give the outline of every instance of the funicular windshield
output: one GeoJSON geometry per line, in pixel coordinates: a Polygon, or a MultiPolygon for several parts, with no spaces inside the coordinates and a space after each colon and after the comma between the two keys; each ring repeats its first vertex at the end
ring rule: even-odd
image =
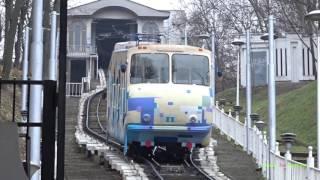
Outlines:
{"type": "Polygon", "coordinates": [[[160,53],[142,53],[140,54],[135,54],[132,56],[131,63],[131,72],[130,82],[131,84],[144,83],[168,83],[169,81],[169,58],[168,54],[160,53]]]}
{"type": "Polygon", "coordinates": [[[192,84],[208,86],[209,84],[209,61],[207,57],[199,55],[176,54],[175,54],[172,57],[172,69],[173,83],[180,84],[192,84]]]}

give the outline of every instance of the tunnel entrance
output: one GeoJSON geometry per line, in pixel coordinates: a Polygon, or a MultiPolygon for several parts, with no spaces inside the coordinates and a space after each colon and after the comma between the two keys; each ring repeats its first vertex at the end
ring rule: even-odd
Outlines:
{"type": "Polygon", "coordinates": [[[137,32],[137,24],[135,20],[121,20],[101,19],[97,19],[95,20],[96,26],[95,24],[96,34],[96,41],[97,51],[99,58],[99,68],[107,69],[108,66],[111,58],[112,52],[114,48],[115,43],[120,42],[128,41],[130,40],[134,40],[135,35],[137,32]]]}

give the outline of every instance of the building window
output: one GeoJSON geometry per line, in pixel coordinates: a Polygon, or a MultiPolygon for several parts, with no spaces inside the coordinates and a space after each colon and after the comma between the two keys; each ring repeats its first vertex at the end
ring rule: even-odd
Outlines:
{"type": "Polygon", "coordinates": [[[69,49],[73,51],[84,51],[86,47],[86,27],[84,24],[80,23],[74,23],[69,26],[69,35],[68,39],[69,43],[69,49]]]}
{"type": "Polygon", "coordinates": [[[255,86],[262,86],[267,84],[267,52],[265,51],[255,51],[251,52],[251,73],[253,77],[252,82],[253,80],[252,84],[255,86]]]}
{"type": "Polygon", "coordinates": [[[159,34],[159,29],[158,25],[154,22],[147,22],[143,25],[142,29],[142,33],[151,34],[159,34]]]}

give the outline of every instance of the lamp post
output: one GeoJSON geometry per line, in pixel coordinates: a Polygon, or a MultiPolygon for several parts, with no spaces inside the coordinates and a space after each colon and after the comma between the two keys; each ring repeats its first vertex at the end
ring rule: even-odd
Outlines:
{"type": "Polygon", "coordinates": [[[57,20],[57,15],[56,11],[53,11],[51,15],[51,26],[50,43],[50,51],[49,68],[49,79],[51,80],[55,80],[57,79],[56,72],[56,66],[57,68],[56,61],[56,36],[57,28],[56,24],[57,20]]]}
{"type": "MultiPolygon", "coordinates": [[[[319,33],[317,33],[317,61],[318,59],[317,68],[317,167],[320,168],[320,156],[319,158],[320,152],[320,81],[319,77],[320,63],[319,64],[320,58],[320,40],[319,33]]],[[[320,21],[320,10],[313,10],[306,15],[305,18],[311,21],[320,21]]],[[[318,28],[320,28],[320,24],[318,24],[318,28]]]]}
{"type": "Polygon", "coordinates": [[[187,27],[187,23],[185,23],[184,36],[184,45],[188,45],[188,34],[187,27]]]}
{"type": "MultiPolygon", "coordinates": [[[[34,0],[32,4],[32,38],[31,49],[30,64],[31,74],[32,72],[31,80],[42,80],[42,76],[43,74],[42,70],[43,60],[43,36],[42,38],[43,31],[42,24],[43,16],[42,18],[43,6],[43,0],[34,0]]],[[[30,123],[42,123],[41,105],[41,101],[42,87],[38,85],[33,85],[35,86],[31,86],[30,97],[30,123]]],[[[38,127],[32,127],[30,130],[31,145],[30,149],[31,149],[30,159],[33,164],[39,167],[41,166],[41,161],[40,163],[41,157],[40,153],[41,147],[41,129],[38,127]]],[[[38,180],[40,176],[40,171],[38,171],[30,178],[33,180],[38,180]]]]}
{"type": "MultiPolygon", "coordinates": [[[[29,32],[30,28],[28,27],[26,27],[25,32],[24,52],[23,65],[22,76],[22,80],[27,80],[28,78],[28,74],[29,64],[28,60],[29,54],[29,32]]],[[[27,85],[22,85],[22,92],[21,101],[22,103],[21,108],[21,112],[26,111],[27,109],[27,85]]]]}
{"type": "Polygon", "coordinates": [[[290,148],[291,150],[293,144],[295,141],[296,134],[292,133],[284,133],[280,135],[282,139],[283,144],[284,143],[286,151],[285,156],[287,159],[291,160],[292,158],[290,151],[290,148]]]}
{"type": "Polygon", "coordinates": [[[205,48],[206,42],[206,40],[210,38],[211,37],[207,34],[202,34],[197,36],[201,41],[202,39],[202,48],[205,48]]]}
{"type": "MultiPolygon", "coordinates": [[[[268,104],[269,126],[269,132],[268,153],[268,159],[270,165],[271,163],[271,156],[270,152],[272,151],[275,152],[276,136],[276,99],[275,78],[275,73],[274,52],[274,40],[278,38],[278,37],[274,32],[274,17],[273,15],[269,15],[268,19],[269,27],[269,33],[263,34],[260,38],[265,41],[269,40],[269,51],[268,72],[268,104]]],[[[268,171],[269,178],[271,178],[271,166],[270,168],[269,166],[268,171]]]]}
{"type": "MultiPolygon", "coordinates": [[[[239,39],[235,39],[232,43],[232,45],[238,46],[238,50],[237,65],[237,69],[236,82],[237,80],[236,85],[236,106],[240,106],[239,101],[239,97],[240,81],[239,83],[240,79],[240,60],[241,46],[246,42],[243,42],[243,41],[239,39]]],[[[236,114],[236,119],[239,119],[238,114],[236,114]]]]}
{"type": "MultiPolygon", "coordinates": [[[[213,105],[215,102],[215,72],[216,74],[215,67],[215,62],[216,64],[215,59],[215,35],[214,30],[211,35],[211,77],[212,75],[211,80],[211,92],[213,105]]],[[[214,115],[213,117],[215,117],[214,115]]]]}
{"type": "Polygon", "coordinates": [[[251,126],[251,120],[250,116],[252,108],[252,100],[251,81],[251,50],[250,33],[250,29],[246,30],[246,150],[248,154],[250,153],[249,148],[249,129],[251,126]]]}
{"type": "Polygon", "coordinates": [[[269,127],[269,148],[270,150],[275,152],[276,134],[276,100],[275,79],[275,73],[274,52],[274,40],[278,38],[278,35],[274,34],[274,26],[273,22],[274,18],[272,14],[269,17],[269,33],[263,34],[260,38],[265,41],[269,40],[269,51],[268,72],[268,101],[269,127]]]}

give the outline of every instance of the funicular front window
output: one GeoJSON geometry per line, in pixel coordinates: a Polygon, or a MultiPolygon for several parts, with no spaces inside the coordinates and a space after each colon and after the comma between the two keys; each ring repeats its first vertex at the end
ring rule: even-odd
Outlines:
{"type": "Polygon", "coordinates": [[[140,54],[135,54],[132,56],[131,63],[130,79],[130,83],[134,84],[141,83],[168,83],[169,81],[169,57],[167,54],[161,53],[152,54],[150,53],[142,53],[140,54]]]}
{"type": "Polygon", "coordinates": [[[207,57],[199,55],[173,54],[172,59],[173,82],[177,84],[192,84],[208,86],[209,84],[209,61],[207,57]]]}

